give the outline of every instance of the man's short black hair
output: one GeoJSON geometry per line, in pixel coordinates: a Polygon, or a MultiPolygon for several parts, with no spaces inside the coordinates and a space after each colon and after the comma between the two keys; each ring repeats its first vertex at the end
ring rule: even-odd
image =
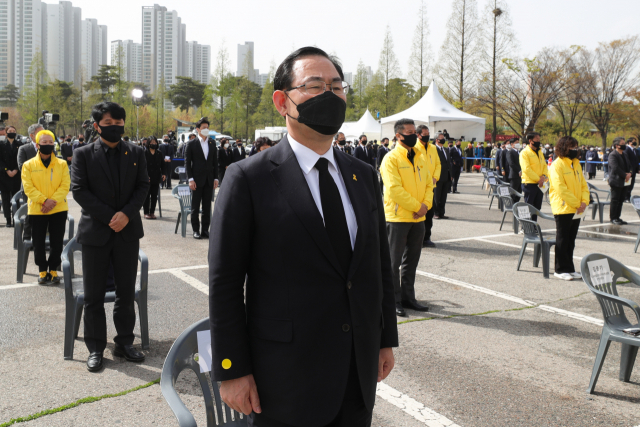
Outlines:
{"type": "Polygon", "coordinates": [[[540,133],[536,132],[532,132],[526,135],[527,144],[528,143],[529,143],[537,136],[541,136],[540,133]]]}
{"type": "Polygon", "coordinates": [[[428,126],[423,124],[421,124],[416,128],[416,132],[419,136],[420,135],[422,134],[422,130],[425,129],[429,130],[428,126]]]}
{"type": "Polygon", "coordinates": [[[366,135],[365,134],[361,134],[363,135],[360,135],[359,140],[362,140],[362,138],[366,138],[368,139],[366,135]]]}
{"type": "Polygon", "coordinates": [[[336,142],[337,141],[340,135],[344,136],[344,133],[342,132],[338,132],[335,137],[336,142]]]}
{"type": "Polygon", "coordinates": [[[128,142],[129,141],[129,137],[128,136],[124,136],[123,139],[123,140],[128,142]]]}
{"type": "Polygon", "coordinates": [[[415,125],[415,124],[414,120],[404,118],[406,119],[401,119],[395,122],[394,126],[394,130],[395,134],[402,133],[400,132],[405,130],[404,129],[405,125],[415,125]]]}
{"type": "Polygon", "coordinates": [[[389,141],[389,138],[385,137],[386,138],[382,138],[381,142],[384,143],[385,139],[387,141],[389,141]]]}
{"type": "Polygon", "coordinates": [[[112,102],[103,102],[93,106],[91,114],[92,117],[96,123],[100,122],[105,114],[109,113],[112,118],[116,120],[126,120],[126,111],[123,107],[116,103],[112,102]]]}
{"type": "Polygon", "coordinates": [[[314,56],[321,56],[330,60],[336,68],[341,79],[344,80],[344,75],[339,61],[336,57],[329,55],[324,51],[316,47],[302,47],[287,56],[277,69],[273,80],[274,90],[285,90],[290,89],[293,81],[293,69],[296,61],[305,57],[314,56]]]}
{"type": "Polygon", "coordinates": [[[206,117],[202,117],[197,123],[196,121],[195,127],[198,129],[200,129],[202,124],[206,124],[205,123],[209,126],[210,126],[210,123],[206,117]]]}

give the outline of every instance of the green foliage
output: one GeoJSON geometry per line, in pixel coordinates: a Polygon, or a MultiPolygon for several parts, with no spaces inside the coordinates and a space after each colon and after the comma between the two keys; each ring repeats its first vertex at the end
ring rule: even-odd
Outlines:
{"type": "Polygon", "coordinates": [[[202,106],[206,85],[189,77],[178,76],[176,84],[170,86],[167,92],[167,96],[175,106],[184,110],[188,113],[190,107],[194,107],[198,108],[202,106]]]}
{"type": "Polygon", "coordinates": [[[20,93],[19,88],[12,84],[8,84],[4,89],[0,90],[0,104],[3,106],[11,107],[15,106],[17,102],[20,97],[20,93]]]}

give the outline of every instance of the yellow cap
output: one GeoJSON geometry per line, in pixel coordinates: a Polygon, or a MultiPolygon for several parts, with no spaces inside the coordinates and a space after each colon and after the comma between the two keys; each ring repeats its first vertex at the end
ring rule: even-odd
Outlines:
{"type": "Polygon", "coordinates": [[[230,369],[232,365],[232,362],[228,359],[224,359],[222,362],[222,367],[227,370],[228,369],[230,369]]]}

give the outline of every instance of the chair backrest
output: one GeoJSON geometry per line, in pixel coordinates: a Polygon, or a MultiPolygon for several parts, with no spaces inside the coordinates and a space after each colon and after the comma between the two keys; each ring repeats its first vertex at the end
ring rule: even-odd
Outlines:
{"type": "Polygon", "coordinates": [[[500,199],[502,202],[502,211],[512,211],[514,202],[511,197],[510,188],[508,185],[498,185],[497,189],[500,199]]]}
{"type": "Polygon", "coordinates": [[[28,206],[29,205],[25,204],[19,207],[14,216],[14,222],[16,223],[20,222],[24,222],[24,220],[28,214],[28,206]]]}
{"type": "Polygon", "coordinates": [[[541,237],[542,233],[539,224],[531,219],[531,215],[540,215],[540,211],[534,207],[526,203],[522,202],[518,202],[513,205],[513,214],[518,220],[522,224],[525,235],[530,236],[536,236],[541,237]]]}
{"type": "Polygon", "coordinates": [[[180,166],[175,168],[175,173],[177,173],[179,177],[179,181],[182,182],[186,182],[188,181],[186,173],[186,167],[184,166],[180,166]]]}
{"type": "Polygon", "coordinates": [[[176,382],[181,372],[186,369],[192,370],[197,377],[203,392],[207,421],[207,426],[223,426],[227,427],[247,425],[246,417],[229,408],[221,399],[217,382],[210,374],[200,372],[198,349],[197,332],[210,330],[209,318],[205,318],[187,328],[175,341],[167,355],[163,366],[160,385],[162,393],[177,418],[180,425],[196,425],[195,420],[180,398],[175,389],[176,382]],[[234,420],[230,420],[233,414],[234,420]],[[213,390],[213,397],[210,391],[213,390]]]}
{"type": "Polygon", "coordinates": [[[496,196],[499,196],[497,188],[500,185],[494,176],[490,176],[487,178],[487,182],[488,182],[491,189],[492,194],[496,196]]]}
{"type": "Polygon", "coordinates": [[[180,205],[183,210],[191,208],[192,198],[192,194],[189,186],[181,184],[173,188],[172,192],[172,196],[180,201],[180,205]]]}
{"type": "Polygon", "coordinates": [[[594,191],[590,191],[590,201],[593,205],[593,203],[598,204],[600,203],[598,194],[594,191]]]}
{"type": "Polygon", "coordinates": [[[601,292],[609,295],[613,297],[620,298],[617,288],[617,283],[619,279],[625,279],[640,287],[640,276],[618,261],[606,255],[596,253],[592,253],[584,257],[581,262],[581,273],[584,281],[597,298],[601,306],[605,322],[609,324],[621,324],[630,323],[625,314],[623,305],[609,299],[605,299],[595,291],[601,292]]]}
{"type": "Polygon", "coordinates": [[[637,196],[635,195],[630,198],[630,201],[632,205],[640,217],[640,196],[637,196]]]}
{"type": "Polygon", "coordinates": [[[494,177],[495,175],[496,174],[492,171],[487,171],[487,176],[490,177],[494,177]]]}

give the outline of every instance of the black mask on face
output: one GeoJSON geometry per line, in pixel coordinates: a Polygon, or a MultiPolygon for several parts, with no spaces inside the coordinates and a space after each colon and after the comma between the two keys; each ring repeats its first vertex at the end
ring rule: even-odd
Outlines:
{"type": "Polygon", "coordinates": [[[79,138],[79,142],[82,143],[84,142],[84,138],[79,138]]]}
{"type": "Polygon", "coordinates": [[[157,150],[158,146],[157,144],[150,144],[149,146],[150,148],[155,150],[156,148],[157,150]]]}
{"type": "Polygon", "coordinates": [[[578,154],[578,150],[576,149],[570,149],[568,153],[568,158],[573,159],[577,158],[578,154]]]}
{"type": "Polygon", "coordinates": [[[124,134],[125,130],[124,126],[115,125],[107,126],[102,126],[98,125],[101,131],[100,135],[104,140],[108,142],[115,143],[120,141],[122,135],[124,134]]]}
{"type": "Polygon", "coordinates": [[[405,145],[409,147],[414,147],[416,144],[417,140],[417,136],[416,134],[404,135],[405,134],[402,135],[404,139],[402,141],[405,145]]]}
{"type": "Polygon", "coordinates": [[[429,141],[430,137],[430,135],[428,134],[426,135],[420,135],[419,139],[423,142],[427,143],[429,141]]]}
{"type": "Polygon", "coordinates": [[[163,142],[165,143],[169,143],[169,140],[168,139],[164,139],[163,142]]]}
{"type": "Polygon", "coordinates": [[[619,147],[618,148],[622,150],[623,152],[626,148],[626,145],[621,144],[617,146],[619,147]]]}
{"type": "Polygon", "coordinates": [[[332,92],[327,91],[320,95],[311,98],[300,104],[296,104],[289,98],[296,106],[299,114],[297,119],[288,114],[291,118],[297,120],[299,123],[304,124],[319,133],[325,135],[334,135],[337,133],[344,122],[346,111],[346,102],[332,92]]]}
{"type": "Polygon", "coordinates": [[[346,145],[346,141],[344,140],[340,141],[338,141],[338,144],[342,146],[345,146],[346,145]]]}
{"type": "Polygon", "coordinates": [[[54,146],[52,145],[40,145],[39,148],[40,153],[47,155],[50,155],[54,150],[54,146]]]}
{"type": "Polygon", "coordinates": [[[456,144],[456,147],[459,148],[461,147],[461,144],[456,144]]]}
{"type": "Polygon", "coordinates": [[[532,141],[534,148],[539,149],[541,145],[541,142],[539,141],[532,141]]]}
{"type": "Polygon", "coordinates": [[[15,139],[17,135],[17,133],[13,132],[6,134],[7,138],[11,139],[15,139]]]}

